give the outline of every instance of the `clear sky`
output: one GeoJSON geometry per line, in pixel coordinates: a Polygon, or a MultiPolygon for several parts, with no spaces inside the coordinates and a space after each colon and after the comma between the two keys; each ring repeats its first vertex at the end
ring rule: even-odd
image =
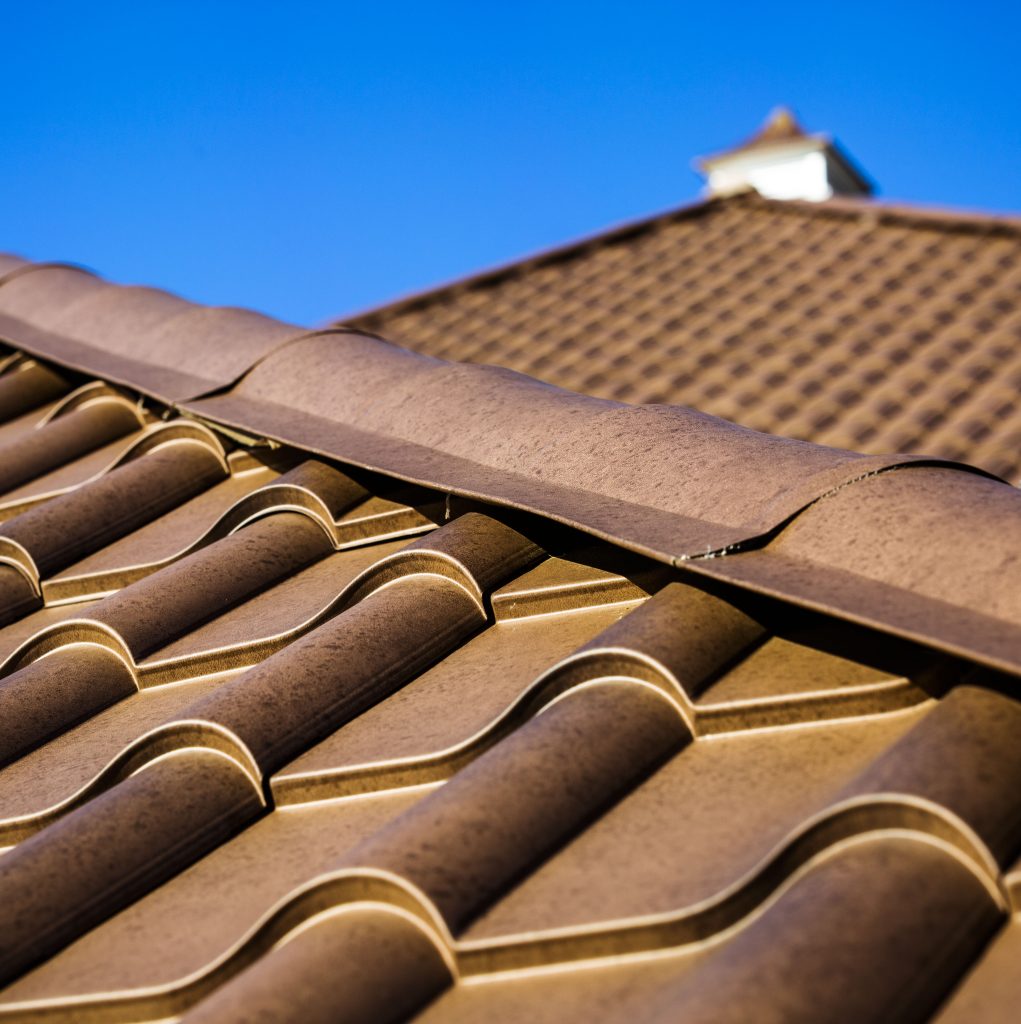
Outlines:
{"type": "Polygon", "coordinates": [[[71,259],[120,282],[156,284],[202,302],[250,306],[300,323],[316,323],[631,218],[690,201],[699,193],[690,158],[740,141],[778,102],[792,105],[810,130],[829,130],[876,180],[882,197],[1004,211],[1021,211],[1021,3],[854,3],[532,3],[407,3],[64,3],[8,3],[3,13],[3,98],[0,104],[0,248],[36,259],[71,259]]]}

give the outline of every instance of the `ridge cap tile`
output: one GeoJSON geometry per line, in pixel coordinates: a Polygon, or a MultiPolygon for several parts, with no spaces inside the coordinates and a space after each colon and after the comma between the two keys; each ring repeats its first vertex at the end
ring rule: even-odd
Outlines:
{"type": "Polygon", "coordinates": [[[32,264],[18,267],[0,279],[0,336],[9,344],[88,373],[107,377],[169,403],[193,397],[231,384],[264,355],[307,331],[263,315],[242,309],[203,307],[153,287],[112,285],[81,269],[60,265],[32,264]]]}
{"type": "Polygon", "coordinates": [[[423,358],[372,337],[348,334],[338,338],[323,334],[299,340],[259,363],[231,392],[185,404],[185,410],[206,420],[254,430],[273,439],[384,472],[480,498],[548,514],[581,528],[596,526],[582,496],[585,492],[598,498],[604,519],[623,519],[625,510],[648,509],[649,529],[641,521],[603,534],[670,561],[700,556],[764,536],[825,493],[876,472],[921,461],[952,465],[968,473],[980,470],[918,456],[871,456],[763,434],[680,406],[630,406],[566,392],[509,370],[423,358]],[[664,546],[655,523],[661,513],[675,517],[675,543],[664,546]],[[403,467],[413,459],[427,461],[431,476],[412,476],[403,467]],[[487,481],[485,490],[464,482],[469,475],[487,481]],[[532,495],[540,486],[542,502],[532,495]]]}

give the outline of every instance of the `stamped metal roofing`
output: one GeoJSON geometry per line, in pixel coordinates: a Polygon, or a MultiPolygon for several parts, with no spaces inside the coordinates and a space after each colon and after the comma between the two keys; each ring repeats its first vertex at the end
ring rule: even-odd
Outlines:
{"type": "Polygon", "coordinates": [[[947,213],[848,198],[819,203],[770,200],[748,193],[686,207],[354,316],[342,321],[435,357],[506,366],[575,391],[628,402],[680,404],[767,432],[870,453],[913,451],[967,461],[1017,482],[1021,469],[1021,220],[988,215],[947,213]]]}
{"type": "Polygon", "coordinates": [[[506,370],[445,363],[351,331],[307,333],[242,312],[204,310],[158,292],[82,282],[83,271],[8,261],[0,290],[0,620],[0,1021],[526,1021],[1011,1021],[1020,997],[1021,869],[1021,586],[1021,491],[965,465],[907,457],[877,458],[764,435],[679,407],[642,408],[567,393],[506,370]]]}

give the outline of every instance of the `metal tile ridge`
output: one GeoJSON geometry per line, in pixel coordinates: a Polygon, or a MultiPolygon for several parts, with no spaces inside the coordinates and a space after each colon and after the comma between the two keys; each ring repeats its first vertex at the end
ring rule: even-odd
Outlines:
{"type": "Polygon", "coordinates": [[[502,368],[448,362],[403,350],[380,339],[350,331],[327,331],[301,338],[265,358],[237,386],[180,406],[182,411],[207,422],[464,497],[536,513],[665,562],[675,563],[717,554],[765,538],[820,497],[873,474],[908,465],[939,465],[985,476],[981,471],[956,463],[910,455],[872,456],[766,435],[681,406],[634,406],[574,394],[502,368]]]}

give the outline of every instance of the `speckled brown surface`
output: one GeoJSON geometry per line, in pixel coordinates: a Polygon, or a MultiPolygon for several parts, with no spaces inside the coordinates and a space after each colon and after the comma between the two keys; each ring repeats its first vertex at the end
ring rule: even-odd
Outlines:
{"type": "Polygon", "coordinates": [[[669,213],[378,308],[344,317],[341,323],[376,332],[427,355],[505,366],[576,391],[629,402],[681,404],[770,433],[871,453],[919,452],[968,462],[1018,482],[1021,469],[1021,221],[987,215],[949,214],[867,200],[773,201],[746,194],[669,213]]]}
{"type": "Polygon", "coordinates": [[[24,351],[54,359],[75,370],[101,375],[110,381],[131,385],[165,401],[190,397],[233,382],[261,356],[303,332],[298,328],[245,310],[203,308],[156,289],[110,285],[77,266],[21,263],[10,267],[0,262],[0,335],[15,340],[24,351]]]}
{"type": "Polygon", "coordinates": [[[1021,491],[961,465],[877,457],[761,435],[683,408],[639,408],[562,392],[516,374],[428,359],[357,332],[318,332],[252,353],[275,333],[254,336],[205,365],[195,361],[208,325],[245,322],[144,289],[119,290],[79,271],[0,261],[0,307],[37,319],[40,345],[0,361],[0,484],[0,770],[0,1021],[504,1022],[769,1021],[1011,1020],[1020,994],[1014,964],[1021,897],[1021,614],[1021,491]],[[115,366],[105,381],[80,375],[115,366]]]}

